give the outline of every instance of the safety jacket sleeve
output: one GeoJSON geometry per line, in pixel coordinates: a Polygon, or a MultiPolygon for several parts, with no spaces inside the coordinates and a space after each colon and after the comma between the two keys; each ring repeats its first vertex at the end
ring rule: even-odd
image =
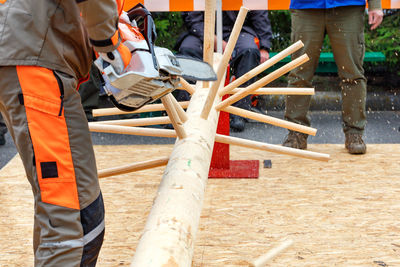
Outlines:
{"type": "Polygon", "coordinates": [[[381,10],[382,8],[381,4],[381,0],[368,0],[368,9],[371,10],[381,10]]]}
{"type": "Polygon", "coordinates": [[[268,17],[268,11],[260,10],[253,10],[255,11],[250,11],[250,13],[248,17],[259,40],[260,44],[260,49],[265,49],[269,51],[271,47],[272,32],[271,27],[270,21],[268,17]]]}
{"type": "Polygon", "coordinates": [[[184,12],[182,13],[182,17],[187,28],[190,34],[194,35],[202,41],[203,41],[204,31],[204,12],[198,11],[194,11],[190,12],[184,12]]]}
{"type": "Polygon", "coordinates": [[[76,0],[80,9],[81,15],[85,23],[89,35],[90,41],[94,48],[98,52],[109,52],[117,48],[120,42],[119,34],[117,29],[119,17],[118,10],[118,6],[115,0],[76,0]]]}

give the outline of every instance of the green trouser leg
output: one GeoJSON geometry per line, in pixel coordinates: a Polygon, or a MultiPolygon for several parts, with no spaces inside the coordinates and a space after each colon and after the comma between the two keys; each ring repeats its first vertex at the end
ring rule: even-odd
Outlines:
{"type": "MultiPolygon", "coordinates": [[[[292,42],[302,40],[305,46],[293,55],[293,59],[305,53],[311,58],[308,62],[293,70],[289,75],[289,87],[311,87],[314,74],[317,67],[320,53],[325,33],[327,33],[330,39],[335,60],[338,67],[338,74],[341,79],[343,128],[344,132],[362,133],[366,123],[365,109],[366,95],[366,80],[363,74],[362,62],[365,50],[363,33],[364,29],[364,13],[365,7],[361,6],[343,7],[331,9],[299,10],[292,10],[292,42]]],[[[310,120],[307,114],[310,106],[311,96],[288,96],[286,100],[286,105],[285,118],[290,121],[310,126],[310,120]]]]}
{"type": "Polygon", "coordinates": [[[327,17],[328,20],[326,26],[328,35],[330,39],[335,60],[338,70],[342,95],[342,113],[343,131],[346,133],[363,133],[366,123],[366,93],[367,87],[366,82],[366,78],[364,77],[363,62],[365,52],[364,35],[364,16],[365,6],[358,7],[347,7],[330,10],[327,17]]]}
{"type": "MultiPolygon", "coordinates": [[[[325,25],[323,21],[325,20],[325,14],[324,10],[318,9],[312,10],[291,10],[292,26],[292,31],[291,38],[293,43],[301,40],[304,44],[304,46],[292,55],[292,60],[304,54],[309,55],[309,61],[303,64],[290,72],[288,76],[288,87],[312,87],[312,79],[317,68],[321,50],[325,34],[325,25]]],[[[304,125],[310,126],[310,118],[308,115],[308,111],[310,106],[311,96],[305,95],[294,95],[286,97],[286,105],[285,118],[289,121],[304,125]]]]}

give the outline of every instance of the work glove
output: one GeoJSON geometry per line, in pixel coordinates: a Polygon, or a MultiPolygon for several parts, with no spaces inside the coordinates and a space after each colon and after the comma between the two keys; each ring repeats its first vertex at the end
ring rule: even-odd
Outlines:
{"type": "Polygon", "coordinates": [[[122,43],[120,43],[118,47],[114,50],[106,53],[100,52],[99,51],[99,56],[106,62],[107,62],[112,65],[116,73],[119,74],[123,73],[126,67],[127,67],[131,60],[132,55],[131,54],[130,50],[122,43]]]}

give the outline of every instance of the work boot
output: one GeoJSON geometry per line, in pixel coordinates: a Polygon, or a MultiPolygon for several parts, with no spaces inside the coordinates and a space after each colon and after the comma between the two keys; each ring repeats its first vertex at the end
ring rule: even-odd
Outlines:
{"type": "Polygon", "coordinates": [[[5,138],[5,134],[0,132],[0,146],[5,145],[6,141],[5,138]]]}
{"type": "Polygon", "coordinates": [[[351,155],[352,154],[365,154],[366,152],[366,145],[363,140],[362,138],[362,134],[354,133],[346,133],[345,136],[345,147],[351,155]]]}
{"type": "MultiPolygon", "coordinates": [[[[5,145],[6,142],[5,135],[7,133],[7,129],[4,123],[0,122],[0,146],[5,145]]],[[[1,113],[0,115],[1,117],[1,113]]]]}
{"type": "Polygon", "coordinates": [[[289,132],[284,141],[282,145],[288,147],[299,149],[306,149],[307,147],[307,141],[308,135],[306,134],[293,131],[289,131],[289,132]]]}
{"type": "Polygon", "coordinates": [[[242,132],[244,130],[245,126],[245,122],[244,118],[235,115],[231,115],[230,123],[230,127],[233,131],[238,132],[242,132]]]}

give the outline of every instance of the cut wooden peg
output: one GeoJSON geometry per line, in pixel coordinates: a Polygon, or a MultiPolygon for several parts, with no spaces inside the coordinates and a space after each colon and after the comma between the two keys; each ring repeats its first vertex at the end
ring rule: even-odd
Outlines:
{"type": "Polygon", "coordinates": [[[299,66],[305,62],[309,60],[308,55],[303,55],[278,69],[259,80],[229,97],[217,105],[215,109],[219,110],[230,105],[248,95],[252,93],[259,88],[267,84],[280,77],[291,70],[299,66]]]}
{"type": "Polygon", "coordinates": [[[183,127],[182,122],[176,110],[174,105],[168,95],[163,97],[162,96],[161,100],[166,109],[167,113],[176,132],[179,139],[183,140],[187,136],[184,128],[183,127]]]}
{"type": "Polygon", "coordinates": [[[132,119],[112,120],[89,122],[89,125],[94,124],[119,125],[122,126],[145,126],[154,125],[167,124],[171,123],[171,122],[168,116],[163,116],[161,117],[142,118],[132,119]]]}
{"type": "Polygon", "coordinates": [[[190,95],[193,95],[194,91],[195,93],[195,88],[189,83],[184,79],[182,78],[180,78],[180,84],[182,85],[182,89],[186,90],[190,95]]]}
{"type": "Polygon", "coordinates": [[[140,162],[138,162],[131,164],[100,170],[98,172],[98,177],[100,178],[104,178],[116,175],[128,173],[137,171],[144,170],[161,166],[167,165],[169,158],[168,157],[140,162]]]}
{"type": "Polygon", "coordinates": [[[307,134],[315,136],[316,135],[317,129],[298,124],[284,120],[275,118],[270,116],[250,111],[232,106],[228,106],[228,107],[222,109],[223,111],[234,114],[240,116],[248,118],[280,127],[307,134]]]}
{"type": "Polygon", "coordinates": [[[220,90],[219,94],[221,97],[224,95],[229,93],[234,89],[238,87],[252,78],[261,73],[281,60],[290,55],[304,46],[304,44],[300,40],[290,46],[277,54],[263,63],[254,68],[245,74],[241,76],[226,86],[221,90],[220,90]]]}
{"type": "MultiPolygon", "coordinates": [[[[117,108],[108,108],[96,109],[92,110],[93,117],[104,116],[118,115],[125,114],[132,114],[143,113],[148,112],[161,111],[165,110],[163,104],[148,104],[134,111],[130,112],[126,112],[121,110],[117,108]]],[[[183,102],[179,102],[182,107],[186,109],[189,104],[189,101],[181,101],[183,102]]]]}
{"type": "MultiPolygon", "coordinates": [[[[315,92],[314,88],[297,88],[285,87],[281,88],[263,87],[265,88],[260,88],[254,91],[252,94],[263,95],[313,95],[316,93],[315,92]]],[[[234,94],[239,92],[242,88],[234,88],[230,93],[234,94]]]]}

